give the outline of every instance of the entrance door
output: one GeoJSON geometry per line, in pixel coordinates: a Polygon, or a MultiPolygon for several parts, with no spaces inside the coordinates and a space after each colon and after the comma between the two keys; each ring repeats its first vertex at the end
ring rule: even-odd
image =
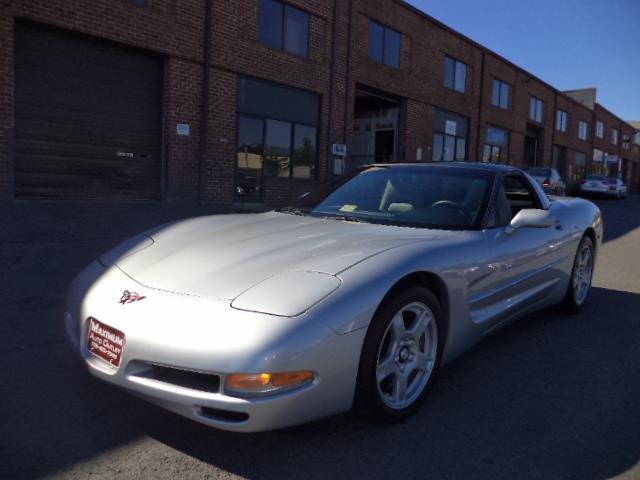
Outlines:
{"type": "Polygon", "coordinates": [[[566,164],[567,148],[554,145],[553,149],[552,168],[555,168],[563,179],[566,177],[566,164]]]}
{"type": "Polygon", "coordinates": [[[537,166],[538,142],[537,138],[525,136],[524,157],[524,162],[526,166],[537,166]]]}
{"type": "Polygon", "coordinates": [[[383,163],[392,162],[394,158],[395,142],[395,130],[378,130],[375,134],[375,163],[383,163]]]}

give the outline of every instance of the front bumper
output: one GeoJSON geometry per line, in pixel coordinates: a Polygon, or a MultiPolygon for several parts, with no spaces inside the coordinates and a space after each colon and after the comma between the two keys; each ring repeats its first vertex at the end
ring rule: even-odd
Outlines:
{"type": "Polygon", "coordinates": [[[608,187],[587,187],[583,186],[579,188],[581,192],[586,194],[609,195],[615,195],[616,191],[615,190],[611,190],[610,191],[608,187]]]}
{"type": "Polygon", "coordinates": [[[142,286],[115,267],[105,268],[95,261],[78,276],[71,286],[65,320],[67,334],[91,374],[169,410],[202,423],[230,431],[251,432],[282,428],[349,410],[352,404],[360,352],[365,333],[364,329],[341,335],[335,333],[323,323],[309,316],[286,318],[231,309],[228,301],[206,299],[156,290],[142,286]],[[224,394],[225,376],[234,373],[282,372],[308,369],[317,373],[314,381],[297,389],[263,398],[239,398],[224,394]],[[118,369],[94,355],[87,348],[88,320],[90,316],[126,334],[126,342],[118,369]],[[118,302],[124,289],[137,292],[146,299],[123,305],[118,302]],[[200,381],[190,383],[194,376],[200,381]]]}

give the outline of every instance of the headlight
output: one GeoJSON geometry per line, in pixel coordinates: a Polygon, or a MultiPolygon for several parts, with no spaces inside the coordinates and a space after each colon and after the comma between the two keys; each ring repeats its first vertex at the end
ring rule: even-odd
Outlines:
{"type": "Polygon", "coordinates": [[[337,277],[327,273],[308,271],[288,271],[270,277],[247,290],[234,299],[231,306],[236,309],[287,317],[294,317],[301,314],[333,293],[341,284],[341,280],[337,277]],[[290,294],[295,291],[295,295],[290,294]]]}
{"type": "Polygon", "coordinates": [[[266,395],[277,393],[299,387],[312,382],[314,378],[314,373],[310,371],[293,371],[295,372],[273,373],[243,374],[232,374],[227,377],[225,385],[225,393],[232,396],[243,397],[266,395]]]}
{"type": "Polygon", "coordinates": [[[123,242],[108,252],[99,257],[99,261],[103,266],[108,267],[114,265],[119,260],[123,258],[134,254],[152,245],[154,241],[150,236],[144,235],[139,235],[123,242]]]}

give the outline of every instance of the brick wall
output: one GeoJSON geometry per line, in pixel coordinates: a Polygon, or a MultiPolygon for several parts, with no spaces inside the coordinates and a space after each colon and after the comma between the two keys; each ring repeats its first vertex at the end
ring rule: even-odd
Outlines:
{"type": "Polygon", "coordinates": [[[13,111],[13,17],[1,14],[8,9],[8,3],[2,2],[0,6],[0,201],[11,196],[12,192],[12,163],[13,111]]]}
{"type": "Polygon", "coordinates": [[[417,150],[422,149],[422,162],[431,160],[435,109],[445,109],[469,118],[467,156],[472,160],[481,159],[487,125],[493,125],[510,130],[509,162],[523,166],[525,134],[530,126],[541,129],[541,164],[550,164],[554,144],[566,147],[569,164],[580,151],[591,160],[593,147],[624,156],[632,163],[640,161],[638,151],[621,151],[622,137],[631,128],[600,105],[592,111],[560,93],[542,81],[399,0],[287,0],[310,15],[309,58],[304,58],[265,46],[259,42],[259,0],[214,0],[211,15],[212,40],[207,132],[201,132],[202,85],[204,73],[205,0],[154,0],[142,8],[129,0],[0,0],[0,198],[10,198],[12,190],[11,142],[13,121],[13,18],[22,18],[161,54],[164,58],[163,139],[165,199],[172,202],[197,202],[231,204],[234,200],[238,76],[247,75],[314,92],[321,98],[317,180],[266,178],[264,187],[267,204],[283,204],[333,178],[330,149],[332,143],[345,143],[351,148],[356,86],[365,86],[401,99],[399,159],[415,162],[417,150]],[[400,69],[392,68],[369,59],[368,31],[370,18],[402,33],[400,69]],[[444,59],[448,55],[468,65],[465,94],[444,87],[444,59]],[[496,77],[512,86],[510,108],[506,111],[491,105],[492,81],[496,77]],[[545,115],[541,125],[529,119],[529,107],[532,94],[545,102],[545,115]],[[569,132],[555,131],[555,111],[558,107],[569,113],[569,132]],[[595,139],[594,118],[602,119],[606,126],[605,139],[595,139]],[[589,121],[589,140],[578,139],[578,120],[589,121]],[[190,136],[177,136],[176,123],[187,123],[191,126],[190,136]],[[619,145],[611,145],[611,127],[620,129],[619,145]],[[206,155],[200,159],[201,135],[205,135],[206,155]]]}

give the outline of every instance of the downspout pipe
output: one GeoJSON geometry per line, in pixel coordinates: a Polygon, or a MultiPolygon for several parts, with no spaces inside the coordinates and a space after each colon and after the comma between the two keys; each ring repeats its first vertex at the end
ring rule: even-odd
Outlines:
{"type": "Polygon", "coordinates": [[[209,104],[210,82],[211,53],[212,41],[212,18],[213,0],[205,0],[204,25],[203,64],[203,73],[201,91],[200,136],[198,170],[198,204],[203,205],[205,198],[205,159],[207,158],[208,150],[207,142],[208,136],[209,115],[208,108],[209,104]]]}

